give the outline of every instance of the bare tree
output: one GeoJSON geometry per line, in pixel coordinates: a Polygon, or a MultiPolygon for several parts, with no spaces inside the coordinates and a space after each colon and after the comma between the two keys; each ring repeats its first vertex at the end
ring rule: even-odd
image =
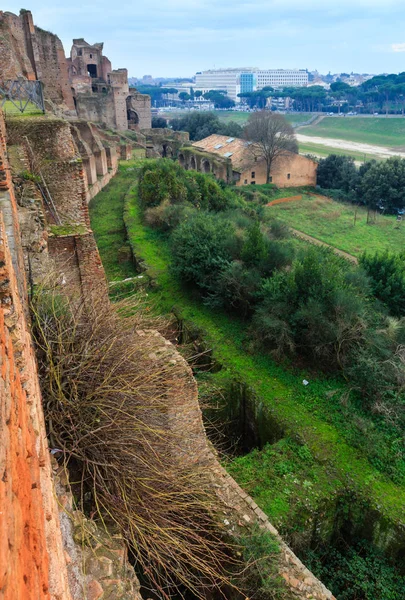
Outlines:
{"type": "Polygon", "coordinates": [[[245,138],[253,143],[250,147],[252,153],[255,158],[263,158],[266,162],[266,183],[269,183],[271,168],[275,160],[283,156],[287,156],[291,152],[298,153],[298,147],[293,128],[282,115],[263,110],[252,114],[249,119],[245,128],[245,138]]]}

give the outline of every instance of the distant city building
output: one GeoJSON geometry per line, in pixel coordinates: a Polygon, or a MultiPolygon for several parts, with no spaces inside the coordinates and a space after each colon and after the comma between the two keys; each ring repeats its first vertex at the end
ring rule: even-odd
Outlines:
{"type": "Polygon", "coordinates": [[[199,90],[205,93],[214,90],[224,90],[230,98],[236,102],[240,102],[238,95],[241,91],[241,76],[246,74],[250,77],[243,78],[243,85],[246,91],[253,91],[254,87],[254,75],[257,69],[253,68],[230,68],[228,69],[209,70],[196,73],[195,80],[195,90],[199,90]]]}
{"type": "Polygon", "coordinates": [[[259,70],[256,72],[257,82],[257,89],[260,90],[265,87],[270,86],[274,88],[293,87],[304,87],[308,85],[308,72],[304,69],[270,69],[266,70],[259,70]]]}
{"type": "Polygon", "coordinates": [[[260,90],[264,87],[269,86],[276,88],[289,87],[302,87],[308,85],[308,71],[301,69],[276,69],[260,70],[256,68],[231,68],[227,69],[209,70],[197,73],[195,77],[195,89],[200,90],[204,93],[213,90],[225,90],[230,98],[236,102],[240,102],[239,94],[260,90]]]}

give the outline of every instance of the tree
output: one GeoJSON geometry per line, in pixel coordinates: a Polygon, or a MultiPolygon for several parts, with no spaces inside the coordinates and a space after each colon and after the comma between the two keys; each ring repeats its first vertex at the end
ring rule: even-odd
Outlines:
{"type": "Polygon", "coordinates": [[[391,314],[397,317],[403,317],[405,314],[405,253],[395,254],[386,251],[382,253],[368,254],[363,254],[360,258],[360,263],[370,278],[372,291],[375,296],[387,306],[391,314]]]}
{"type": "Polygon", "coordinates": [[[263,158],[266,162],[266,182],[269,184],[271,168],[273,164],[276,160],[293,152],[298,152],[298,147],[292,126],[281,115],[272,113],[268,111],[261,111],[251,115],[246,125],[244,134],[246,139],[255,143],[250,146],[252,154],[257,158],[263,158]]]}
{"type": "Polygon", "coordinates": [[[317,172],[317,184],[323,188],[328,189],[340,189],[347,193],[354,191],[357,183],[357,171],[352,157],[332,154],[326,158],[319,161],[317,172]]]}
{"type": "Polygon", "coordinates": [[[184,103],[188,100],[192,99],[191,98],[190,94],[189,94],[185,92],[181,92],[180,94],[179,92],[179,99],[184,103]]]}
{"type": "Polygon", "coordinates": [[[405,208],[405,160],[397,157],[392,157],[385,161],[371,165],[360,181],[358,188],[358,194],[361,201],[374,211],[378,207],[383,206],[386,211],[394,214],[405,208]]]}
{"type": "Polygon", "coordinates": [[[210,112],[206,112],[202,113],[198,112],[194,112],[179,119],[172,119],[171,124],[173,130],[180,131],[188,131],[190,135],[190,140],[195,141],[200,140],[213,134],[227,135],[229,137],[241,137],[243,134],[243,129],[239,124],[233,121],[226,123],[222,123],[214,113],[210,112]]]}
{"type": "Polygon", "coordinates": [[[166,128],[167,126],[167,122],[165,118],[161,117],[153,117],[152,120],[152,128],[166,128]]]}

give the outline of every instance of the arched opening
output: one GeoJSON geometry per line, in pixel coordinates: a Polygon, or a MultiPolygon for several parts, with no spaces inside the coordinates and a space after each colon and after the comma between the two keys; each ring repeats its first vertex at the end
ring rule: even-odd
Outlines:
{"type": "Polygon", "coordinates": [[[208,173],[210,173],[211,167],[210,169],[210,164],[208,160],[204,160],[202,166],[202,168],[203,172],[208,173]]]}
{"type": "Polygon", "coordinates": [[[132,104],[132,96],[128,96],[126,101],[127,109],[127,115],[128,125],[129,129],[133,129],[138,130],[140,121],[138,113],[133,109],[132,104]]]}
{"type": "Polygon", "coordinates": [[[173,152],[171,147],[167,144],[163,144],[162,149],[162,156],[163,158],[167,157],[168,158],[172,158],[173,156],[173,152]]]}
{"type": "Polygon", "coordinates": [[[178,156],[178,160],[181,166],[184,167],[185,167],[185,159],[184,155],[180,153],[178,156]]]}
{"type": "Polygon", "coordinates": [[[97,72],[97,66],[93,64],[89,64],[87,65],[87,69],[88,75],[92,78],[96,78],[98,77],[97,72]]]}
{"type": "Polygon", "coordinates": [[[197,166],[195,157],[193,156],[191,156],[190,163],[190,168],[194,170],[197,170],[197,166]]]}

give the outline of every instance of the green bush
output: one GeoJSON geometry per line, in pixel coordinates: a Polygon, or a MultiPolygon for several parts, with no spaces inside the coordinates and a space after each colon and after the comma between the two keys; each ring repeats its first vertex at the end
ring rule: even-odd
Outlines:
{"type": "Polygon", "coordinates": [[[386,251],[381,253],[369,254],[365,253],[360,258],[360,263],[369,277],[373,294],[386,305],[391,314],[395,316],[400,317],[405,315],[405,253],[395,254],[386,251]]]}
{"type": "Polygon", "coordinates": [[[305,559],[308,568],[312,570],[334,594],[340,600],[404,600],[405,578],[399,574],[390,564],[381,552],[374,548],[368,542],[363,542],[354,547],[342,544],[340,548],[329,547],[322,550],[310,552],[305,559]]]}
{"type": "Polygon", "coordinates": [[[234,239],[234,229],[232,225],[207,213],[196,213],[189,219],[181,224],[172,234],[171,243],[174,268],[179,277],[184,281],[195,285],[204,291],[214,291],[216,279],[221,271],[229,266],[234,257],[232,252],[234,239]]]}

